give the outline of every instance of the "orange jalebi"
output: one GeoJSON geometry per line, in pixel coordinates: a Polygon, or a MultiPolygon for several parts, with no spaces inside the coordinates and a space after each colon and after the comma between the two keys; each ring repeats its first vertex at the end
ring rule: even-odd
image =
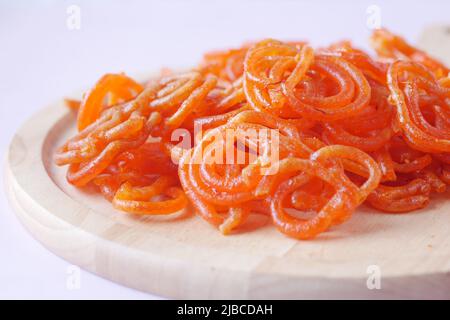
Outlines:
{"type": "Polygon", "coordinates": [[[277,229],[288,236],[300,239],[310,239],[334,226],[345,222],[361,204],[366,203],[379,210],[394,213],[408,212],[425,207],[433,194],[445,192],[450,179],[450,80],[446,66],[387,30],[381,29],[374,32],[371,40],[380,58],[372,57],[346,40],[315,51],[307,42],[283,42],[270,39],[229,50],[207,53],[198,67],[183,73],[166,72],[143,85],[122,74],[107,74],[84,96],[83,101],[67,100],[66,104],[78,113],[78,133],[57,150],[54,161],[59,165],[69,165],[67,180],[79,188],[92,183],[119,210],[138,215],[162,215],[175,214],[192,206],[198,215],[225,234],[243,231],[253,215],[269,217],[277,229]]]}

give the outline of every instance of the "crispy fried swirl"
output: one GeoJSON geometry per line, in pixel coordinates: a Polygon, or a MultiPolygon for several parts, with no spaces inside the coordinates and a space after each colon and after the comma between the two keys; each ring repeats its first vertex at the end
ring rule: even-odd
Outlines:
{"type": "Polygon", "coordinates": [[[119,210],[137,215],[172,215],[192,206],[197,215],[225,234],[246,230],[253,215],[266,216],[280,232],[298,239],[310,239],[349,219],[358,206],[364,203],[384,212],[405,213],[425,207],[433,194],[445,192],[450,179],[450,81],[447,67],[383,28],[374,32],[372,42],[379,57],[373,57],[346,41],[315,50],[305,42],[283,42],[270,39],[233,49],[208,53],[197,67],[188,72],[164,74],[143,85],[122,74],[106,74],[86,94],[81,102],[67,101],[72,110],[78,111],[77,125],[79,132],[58,149],[55,155],[55,164],[69,166],[66,180],[78,187],[93,185],[119,210]]]}

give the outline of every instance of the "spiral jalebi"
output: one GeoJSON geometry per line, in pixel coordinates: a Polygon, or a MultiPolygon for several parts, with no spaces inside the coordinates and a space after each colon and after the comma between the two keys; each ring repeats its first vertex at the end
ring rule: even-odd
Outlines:
{"type": "Polygon", "coordinates": [[[387,213],[405,213],[426,207],[435,193],[444,193],[450,182],[450,71],[445,65],[385,29],[374,31],[372,42],[379,56],[373,57],[345,40],[315,51],[307,42],[285,42],[269,39],[228,50],[207,53],[197,67],[182,73],[166,72],[142,85],[123,74],[106,74],[80,101],[66,100],[67,106],[78,113],[77,124],[79,132],[58,149],[55,155],[56,165],[69,165],[67,176],[69,183],[81,188],[88,185],[94,185],[116,209],[136,215],[169,215],[193,208],[197,215],[225,234],[245,231],[252,215],[268,217],[280,232],[297,239],[310,239],[348,220],[359,206],[366,204],[387,213]]]}

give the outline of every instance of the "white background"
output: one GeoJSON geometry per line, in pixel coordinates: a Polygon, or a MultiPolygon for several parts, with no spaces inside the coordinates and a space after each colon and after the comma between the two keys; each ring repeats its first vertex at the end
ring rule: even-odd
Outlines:
{"type": "MultiPolygon", "coordinates": [[[[165,67],[186,67],[198,62],[203,52],[212,49],[239,45],[245,41],[269,37],[283,39],[307,39],[317,46],[345,38],[364,48],[368,47],[367,7],[375,4],[381,9],[381,24],[413,41],[418,38],[423,28],[431,24],[450,23],[450,1],[376,1],[229,1],[75,1],[34,1],[0,0],[0,152],[3,162],[8,144],[17,128],[35,111],[69,93],[92,85],[103,73],[124,71],[132,76],[165,67]],[[67,26],[67,7],[77,5],[81,10],[81,30],[70,30],[67,26]]],[[[46,250],[29,235],[15,218],[2,189],[0,195],[0,298],[53,298],[68,299],[91,298],[137,298],[150,299],[156,297],[125,288],[85,272],[81,272],[81,286],[79,290],[69,290],[66,285],[69,264],[46,250]]],[[[3,169],[0,174],[3,189],[3,169]]]]}

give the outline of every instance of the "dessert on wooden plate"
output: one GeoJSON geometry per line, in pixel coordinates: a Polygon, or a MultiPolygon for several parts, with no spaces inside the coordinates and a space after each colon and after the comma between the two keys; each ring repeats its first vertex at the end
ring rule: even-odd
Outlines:
{"type": "Polygon", "coordinates": [[[142,85],[123,74],[108,74],[102,77],[81,101],[66,101],[72,110],[76,110],[78,133],[59,148],[53,159],[58,166],[68,165],[67,181],[78,187],[95,186],[116,209],[135,215],[170,215],[192,207],[197,215],[226,234],[238,231],[251,214],[267,215],[280,232],[298,239],[310,239],[349,219],[357,207],[364,203],[386,213],[404,213],[427,207],[433,194],[444,192],[450,182],[450,85],[449,68],[387,30],[381,29],[374,32],[370,40],[378,56],[373,57],[346,41],[315,49],[305,42],[283,42],[270,39],[245,45],[240,48],[207,53],[201,63],[193,69],[180,73],[166,72],[142,85]]]}

